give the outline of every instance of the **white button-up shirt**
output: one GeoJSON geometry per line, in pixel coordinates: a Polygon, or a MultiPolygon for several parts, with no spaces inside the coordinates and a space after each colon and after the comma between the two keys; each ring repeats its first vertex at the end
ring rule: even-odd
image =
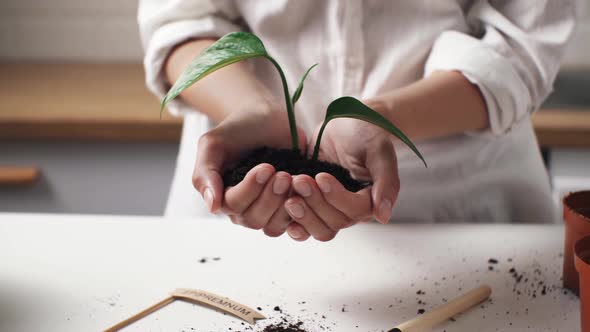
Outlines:
{"type": "MultiPolygon", "coordinates": [[[[481,90],[489,112],[490,128],[482,132],[472,132],[416,143],[430,166],[424,169],[419,160],[403,145],[397,145],[401,190],[393,212],[393,220],[416,221],[549,222],[557,220],[547,174],[542,162],[529,115],[538,108],[551,90],[565,46],[574,27],[574,6],[571,0],[399,0],[395,1],[359,0],[244,0],[240,1],[212,0],[141,0],[139,18],[142,40],[146,51],[145,62],[147,85],[160,98],[167,92],[162,66],[172,47],[190,38],[219,37],[232,31],[249,30],[261,38],[269,52],[283,67],[290,87],[294,87],[304,71],[315,62],[320,64],[308,78],[296,112],[298,124],[310,134],[320,124],[329,101],[344,95],[367,98],[410,84],[438,70],[458,70],[481,90]]],[[[186,115],[180,154],[167,212],[171,214],[202,214],[205,208],[190,182],[198,136],[211,126],[196,110],[178,99],[169,106],[173,113],[186,115]]],[[[253,61],[255,74],[282,98],[281,86],[275,69],[265,61],[253,61]]]]}

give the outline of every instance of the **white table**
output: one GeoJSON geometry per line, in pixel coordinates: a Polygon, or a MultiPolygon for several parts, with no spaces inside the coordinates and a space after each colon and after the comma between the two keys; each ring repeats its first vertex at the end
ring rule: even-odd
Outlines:
{"type": "MultiPolygon", "coordinates": [[[[333,241],[326,243],[312,241],[297,243],[286,237],[271,239],[258,232],[241,228],[221,219],[171,221],[158,218],[133,217],[0,214],[0,332],[99,331],[165,298],[171,290],[181,287],[203,289],[229,297],[252,307],[262,307],[262,312],[273,321],[286,314],[305,321],[310,331],[323,331],[318,326],[328,327],[327,331],[382,331],[416,315],[418,308],[429,309],[481,283],[487,283],[493,288],[492,301],[444,324],[436,331],[579,331],[579,303],[576,297],[549,286],[560,285],[563,228],[559,226],[472,225],[360,225],[344,231],[333,241]],[[531,296],[536,277],[549,287],[545,296],[537,289],[536,299],[531,296]],[[518,285],[508,270],[512,267],[525,275],[518,285]],[[499,264],[488,264],[488,258],[498,259],[499,264]],[[278,304],[284,314],[272,310],[278,304]]],[[[124,331],[229,331],[243,331],[244,327],[238,319],[199,306],[177,301],[129,327],[124,331]]],[[[268,322],[258,321],[255,332],[268,322]]]]}

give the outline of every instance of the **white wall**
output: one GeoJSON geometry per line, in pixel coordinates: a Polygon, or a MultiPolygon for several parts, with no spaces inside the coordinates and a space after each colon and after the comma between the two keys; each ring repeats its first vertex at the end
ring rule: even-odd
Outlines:
{"type": "MultiPolygon", "coordinates": [[[[51,60],[106,61],[139,61],[142,55],[136,21],[137,0],[0,0],[0,59],[51,60]]],[[[579,0],[578,15],[580,19],[577,32],[569,48],[564,66],[590,67],[590,5],[590,0],[579,0]]]]}
{"type": "Polygon", "coordinates": [[[137,0],[0,0],[0,59],[39,60],[106,61],[139,61],[143,55],[139,40],[136,16],[137,0]]]}

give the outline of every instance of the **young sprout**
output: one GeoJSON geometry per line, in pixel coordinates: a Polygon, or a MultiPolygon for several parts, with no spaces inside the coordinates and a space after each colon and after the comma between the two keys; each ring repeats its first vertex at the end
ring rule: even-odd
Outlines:
{"type": "MultiPolygon", "coordinates": [[[[300,98],[306,77],[317,64],[312,65],[304,74],[294,94],[290,96],[288,85],[283,71],[279,64],[267,52],[261,40],[253,34],[244,32],[234,32],[226,35],[204,50],[189,64],[163,99],[160,112],[162,112],[168,102],[174,99],[190,86],[211,73],[228,65],[244,60],[257,57],[264,57],[273,64],[279,73],[282,83],[292,142],[293,151],[299,151],[297,127],[294,112],[294,105],[300,98]]],[[[358,100],[352,97],[342,97],[333,101],[328,107],[325,118],[316,141],[312,158],[317,161],[322,134],[329,120],[341,117],[354,118],[372,123],[386,130],[397,137],[412,149],[422,161],[426,164],[423,157],[407,136],[385,118],[358,100]]]]}
{"type": "Polygon", "coordinates": [[[294,94],[293,93],[292,101],[293,105],[298,101],[301,95],[303,88],[305,79],[306,79],[311,70],[317,66],[318,64],[316,63],[307,70],[302,77],[296,90],[294,94]]]}
{"type": "Polygon", "coordinates": [[[425,160],[419,151],[405,134],[379,113],[373,110],[355,98],[348,96],[344,96],[332,101],[327,108],[325,119],[321,127],[316,140],[312,157],[313,160],[317,160],[322,135],[327,124],[332,120],[338,118],[352,118],[362,120],[373,124],[380,127],[397,137],[411,149],[423,162],[426,167],[427,167],[425,160]]]}

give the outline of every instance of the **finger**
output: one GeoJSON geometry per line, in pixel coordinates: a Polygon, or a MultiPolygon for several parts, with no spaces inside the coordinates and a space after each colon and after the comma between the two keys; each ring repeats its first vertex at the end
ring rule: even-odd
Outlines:
{"type": "Polygon", "coordinates": [[[353,220],[363,220],[370,219],[372,212],[371,192],[370,188],[365,188],[357,192],[349,192],[333,175],[326,173],[318,173],[315,178],[317,184],[322,193],[325,200],[335,208],[340,211],[349,218],[353,220]]]}
{"type": "Polygon", "coordinates": [[[266,185],[264,189],[257,199],[247,208],[243,214],[243,218],[247,227],[255,229],[261,229],[266,226],[272,216],[279,208],[283,209],[283,204],[286,200],[291,181],[291,176],[285,172],[277,172],[266,185]]]}
{"type": "Polygon", "coordinates": [[[371,190],[371,194],[373,205],[373,213],[378,221],[384,224],[388,222],[391,215],[394,202],[396,201],[400,186],[400,182],[397,167],[397,161],[393,145],[390,140],[386,140],[381,144],[371,149],[367,150],[366,161],[367,168],[373,181],[373,185],[371,190]]]}
{"type": "Polygon", "coordinates": [[[304,227],[299,224],[295,222],[291,222],[286,230],[287,232],[291,238],[297,241],[306,241],[310,236],[310,234],[306,231],[304,227]]]}
{"type": "Polygon", "coordinates": [[[291,218],[284,207],[285,206],[281,206],[280,208],[276,210],[265,227],[263,229],[264,233],[268,236],[273,237],[278,237],[285,233],[288,227],[292,222],[291,218]]]}
{"type": "Polygon", "coordinates": [[[286,211],[284,207],[284,203],[286,198],[290,195],[291,183],[291,176],[287,173],[283,172],[279,172],[276,177],[273,183],[273,193],[278,196],[284,196],[280,207],[275,211],[266,225],[263,229],[264,233],[269,236],[273,237],[277,237],[283,234],[286,230],[288,226],[291,222],[291,218],[286,211]],[[288,186],[282,182],[284,173],[286,176],[288,186]]]}
{"type": "Polygon", "coordinates": [[[242,221],[240,216],[236,215],[228,215],[228,216],[233,224],[240,225],[242,225],[242,221]]]}
{"type": "Polygon", "coordinates": [[[256,166],[249,171],[241,182],[234,186],[226,189],[224,197],[224,211],[229,211],[230,213],[241,214],[258,198],[269,179],[274,173],[274,168],[272,165],[264,163],[256,166]]]}
{"type": "Polygon", "coordinates": [[[223,182],[221,176],[221,171],[225,158],[223,146],[223,142],[213,135],[205,134],[199,139],[196,160],[192,180],[194,188],[201,194],[210,212],[216,212],[222,206],[223,192],[223,182]]]}
{"type": "Polygon", "coordinates": [[[328,227],[323,221],[318,218],[316,214],[312,211],[302,198],[298,196],[294,196],[285,201],[285,208],[293,220],[304,228],[311,236],[320,241],[328,241],[334,238],[336,234],[336,232],[328,227]]]}
{"type": "Polygon", "coordinates": [[[331,229],[335,231],[351,226],[354,222],[343,213],[338,210],[325,200],[318,187],[315,180],[311,177],[307,175],[299,175],[293,178],[293,187],[296,193],[301,196],[317,216],[331,229]]]}

